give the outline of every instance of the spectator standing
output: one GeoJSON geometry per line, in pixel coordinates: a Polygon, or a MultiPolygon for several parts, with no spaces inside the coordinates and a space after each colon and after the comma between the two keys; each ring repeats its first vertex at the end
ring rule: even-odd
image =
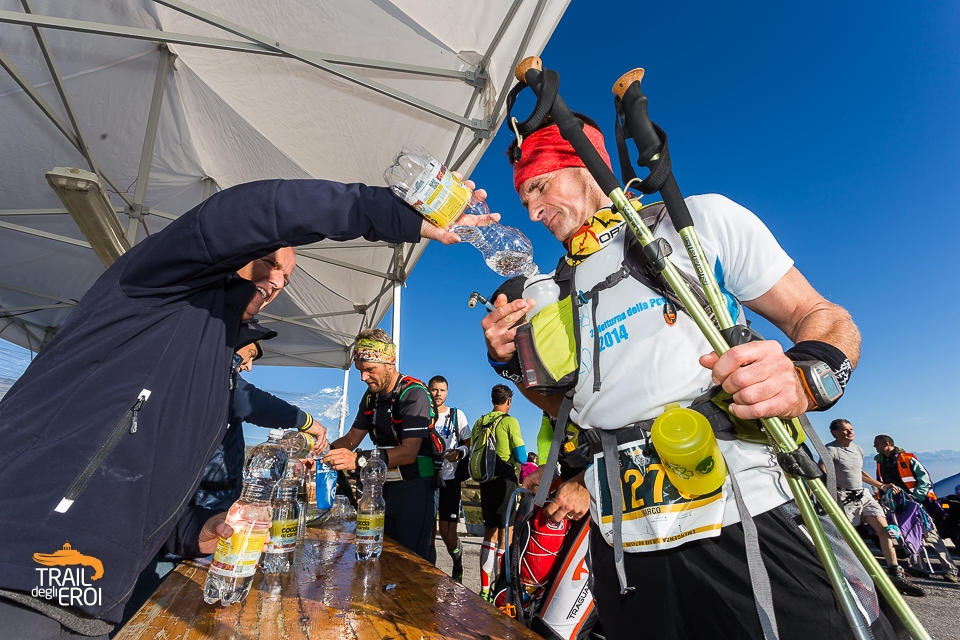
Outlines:
{"type": "MultiPolygon", "coordinates": [[[[930,475],[914,454],[895,446],[894,440],[888,435],[882,434],[875,437],[874,444],[877,454],[874,458],[876,465],[876,479],[884,484],[883,488],[891,488],[895,491],[904,491],[924,508],[934,521],[940,521],[943,516],[942,510],[932,489],[932,481],[930,475]]],[[[945,581],[958,583],[958,570],[942,538],[935,527],[925,533],[924,542],[934,548],[945,573],[941,575],[945,581]]]]}
{"type": "Polygon", "coordinates": [[[422,383],[415,381],[402,385],[403,380],[414,380],[402,376],[396,367],[396,348],[389,334],[378,328],[363,330],[358,336],[354,356],[354,363],[368,389],[364,392],[355,421],[347,434],[331,443],[331,450],[322,460],[337,471],[349,471],[365,467],[369,453],[355,450],[368,434],[388,468],[383,496],[386,504],[384,526],[385,534],[430,562],[435,562],[435,549],[432,544],[435,518],[434,473],[433,456],[429,437],[429,428],[435,421],[431,399],[422,383]]]}
{"type": "Polygon", "coordinates": [[[481,596],[489,599],[491,584],[502,557],[506,539],[509,534],[504,525],[506,515],[510,506],[509,502],[518,483],[515,465],[526,459],[526,451],[518,421],[508,413],[512,404],[512,390],[503,384],[497,384],[491,389],[492,410],[474,423],[473,430],[493,425],[493,434],[498,459],[495,478],[480,484],[481,506],[484,529],[480,558],[481,596]]]}
{"type": "MultiPolygon", "coordinates": [[[[886,564],[887,571],[893,583],[902,594],[914,596],[922,596],[926,593],[905,575],[903,568],[899,566],[894,545],[895,533],[887,528],[887,520],[883,509],[870,493],[864,490],[864,483],[881,490],[884,485],[871,477],[863,471],[864,451],[854,442],[855,434],[851,423],[845,419],[834,419],[829,426],[834,440],[826,444],[826,451],[835,469],[837,480],[837,500],[844,510],[846,516],[855,526],[863,522],[870,526],[877,538],[886,564]]],[[[825,461],[821,461],[822,469],[825,461]]]]}
{"type": "Polygon", "coordinates": [[[441,375],[436,375],[429,380],[427,389],[433,400],[437,414],[435,428],[445,445],[444,459],[441,468],[439,486],[437,490],[437,512],[439,533],[453,561],[451,577],[458,582],[463,580],[462,549],[458,535],[457,528],[461,512],[461,480],[456,477],[459,463],[468,458],[470,433],[470,425],[463,411],[446,404],[449,390],[448,381],[441,375]]]}

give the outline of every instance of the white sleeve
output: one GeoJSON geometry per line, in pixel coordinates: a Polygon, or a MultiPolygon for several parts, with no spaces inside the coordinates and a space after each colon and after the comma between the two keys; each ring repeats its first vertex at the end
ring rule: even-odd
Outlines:
{"type": "Polygon", "coordinates": [[[685,199],[696,227],[701,229],[700,234],[706,251],[719,256],[719,265],[714,264],[714,270],[723,288],[742,301],[754,300],[770,290],[787,272],[793,265],[793,261],[781,247],[770,231],[758,217],[746,208],[719,194],[708,194],[685,199]]]}
{"type": "Polygon", "coordinates": [[[470,441],[471,431],[471,426],[466,417],[463,411],[458,409],[459,441],[470,441]]]}

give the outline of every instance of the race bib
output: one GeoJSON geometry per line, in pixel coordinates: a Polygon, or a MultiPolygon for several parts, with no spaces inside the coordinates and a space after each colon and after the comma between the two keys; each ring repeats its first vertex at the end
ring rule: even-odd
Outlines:
{"type": "MultiPolygon", "coordinates": [[[[662,462],[652,446],[645,448],[642,440],[618,445],[622,499],[620,507],[623,513],[622,526],[623,548],[629,552],[656,551],[675,547],[692,540],[715,537],[720,534],[726,497],[726,483],[712,493],[696,496],[684,495],[674,487],[667,476],[662,462]]],[[[611,495],[607,486],[605,461],[602,454],[596,454],[590,470],[589,486],[593,501],[594,517],[607,543],[613,545],[613,515],[611,495]]]]}

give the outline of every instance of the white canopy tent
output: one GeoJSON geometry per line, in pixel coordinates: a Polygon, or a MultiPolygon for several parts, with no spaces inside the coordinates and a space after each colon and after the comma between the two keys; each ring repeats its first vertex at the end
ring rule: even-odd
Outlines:
{"type": "MultiPolygon", "coordinates": [[[[98,174],[129,245],[143,239],[217,190],[258,178],[320,178],[382,185],[382,173],[402,144],[418,143],[466,175],[475,166],[503,117],[515,62],[541,52],[565,8],[568,0],[487,0],[481,4],[421,0],[145,0],[0,0],[0,136],[0,337],[35,351],[45,345],[104,267],[91,248],[100,239],[85,237],[44,177],[55,166],[80,168],[98,174]]],[[[347,368],[355,333],[380,322],[423,250],[423,244],[397,246],[359,241],[348,243],[323,242],[300,248],[291,284],[260,318],[281,335],[266,345],[264,364],[347,368]]]]}

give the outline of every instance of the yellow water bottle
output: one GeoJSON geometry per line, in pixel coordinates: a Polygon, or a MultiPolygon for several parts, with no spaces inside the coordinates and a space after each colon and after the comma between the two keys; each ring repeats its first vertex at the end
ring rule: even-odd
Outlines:
{"type": "Polygon", "coordinates": [[[681,493],[692,496],[708,494],[721,487],[726,476],[726,465],[708,420],[704,415],[690,408],[682,408],[677,404],[670,404],[654,422],[651,431],[651,439],[671,482],[681,493]]]}

